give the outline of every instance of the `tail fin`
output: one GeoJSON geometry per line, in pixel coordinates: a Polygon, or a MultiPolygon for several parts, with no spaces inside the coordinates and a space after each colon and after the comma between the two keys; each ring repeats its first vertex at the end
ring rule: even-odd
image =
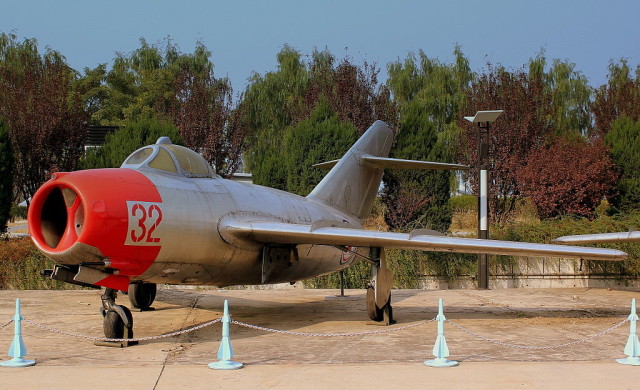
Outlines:
{"type": "Polygon", "coordinates": [[[387,157],[393,142],[393,133],[386,123],[378,120],[369,128],[337,163],[306,198],[326,204],[363,219],[369,215],[382,178],[383,169],[364,163],[363,157],[367,156],[382,157],[387,157]]]}

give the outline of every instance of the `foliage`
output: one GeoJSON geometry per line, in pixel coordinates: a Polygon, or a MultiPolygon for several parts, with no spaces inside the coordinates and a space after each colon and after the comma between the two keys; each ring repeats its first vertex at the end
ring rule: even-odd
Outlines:
{"type": "Polygon", "coordinates": [[[82,150],[88,117],[81,98],[82,92],[76,88],[74,83],[77,77],[77,73],[66,64],[62,55],[50,49],[41,55],[38,51],[36,41],[30,38],[18,43],[15,35],[0,34],[0,115],[4,117],[9,127],[9,132],[14,154],[14,180],[19,195],[28,201],[35,192],[51,173],[60,170],[74,170],[82,150]]]}
{"type": "Polygon", "coordinates": [[[319,100],[324,97],[341,122],[350,122],[361,135],[376,119],[387,120],[392,126],[395,121],[395,111],[386,89],[378,85],[377,76],[378,70],[372,65],[366,63],[361,67],[352,64],[350,60],[345,58],[337,65],[334,56],[327,51],[314,51],[309,62],[305,63],[302,58],[302,54],[289,46],[285,46],[277,55],[278,69],[263,76],[256,74],[252,75],[244,95],[243,105],[247,126],[253,130],[249,140],[248,161],[255,183],[285,190],[287,183],[287,176],[284,166],[279,162],[283,147],[285,129],[307,119],[318,105],[319,100]]]}
{"type": "Polygon", "coordinates": [[[134,151],[144,146],[155,143],[157,139],[163,136],[168,136],[174,144],[182,144],[182,140],[176,127],[169,123],[163,122],[154,118],[145,118],[129,122],[125,122],[124,126],[113,133],[107,135],[105,143],[102,147],[88,150],[81,164],[82,169],[105,168],[119,167],[128,156],[134,151]]]}
{"type": "Polygon", "coordinates": [[[59,281],[54,280],[40,276],[40,271],[44,269],[50,269],[55,265],[53,261],[43,256],[34,246],[29,238],[19,238],[15,239],[0,239],[0,289],[43,289],[47,290],[56,289],[80,289],[81,287],[59,281]]]}
{"type": "Polygon", "coordinates": [[[636,75],[634,79],[631,73],[631,70],[626,59],[621,59],[618,63],[611,61],[609,65],[608,79],[607,84],[600,86],[595,92],[595,98],[592,103],[591,107],[595,120],[596,130],[602,135],[606,135],[611,129],[614,121],[623,116],[629,117],[634,121],[640,120],[640,66],[636,71],[636,75]]]}
{"type": "Polygon", "coordinates": [[[596,208],[604,197],[610,193],[616,177],[612,169],[613,164],[608,156],[607,147],[601,139],[596,139],[589,143],[579,136],[574,139],[560,139],[538,148],[529,153],[526,165],[519,172],[519,182],[522,193],[530,198],[535,205],[539,216],[549,218],[565,214],[572,214],[589,217],[593,217],[596,208]]]}
{"type": "MultiPolygon", "coordinates": [[[[403,62],[397,61],[389,65],[389,79],[387,83],[400,112],[400,121],[395,144],[390,155],[395,158],[449,162],[454,162],[460,129],[454,124],[464,105],[466,91],[472,78],[468,62],[458,46],[454,52],[456,59],[454,64],[443,64],[420,51],[417,58],[411,53],[403,62]]],[[[389,170],[385,173],[383,198],[388,210],[385,216],[387,222],[392,229],[403,229],[419,227],[427,227],[446,232],[451,221],[451,212],[448,204],[453,176],[452,171],[397,171],[389,170]]]]}
{"type": "Polygon", "coordinates": [[[286,190],[301,195],[306,196],[320,181],[327,172],[313,167],[312,164],[333,160],[341,157],[355,141],[357,136],[356,130],[350,122],[340,122],[337,115],[331,111],[327,98],[322,98],[319,102],[317,107],[311,114],[309,119],[302,121],[286,130],[284,142],[286,153],[283,157],[286,174],[286,190]]]}
{"type": "MultiPolygon", "coordinates": [[[[542,53],[530,61],[528,73],[524,68],[514,71],[509,71],[502,66],[494,67],[489,63],[487,71],[474,82],[467,97],[469,112],[492,109],[502,109],[505,113],[491,126],[489,147],[490,165],[490,190],[489,197],[491,216],[494,221],[502,222],[508,217],[523,194],[519,174],[529,162],[529,155],[532,151],[544,148],[557,137],[574,137],[590,133],[590,119],[588,111],[590,93],[586,78],[576,70],[574,64],[555,60],[547,73],[546,60],[542,53]]],[[[468,178],[477,194],[477,125],[461,120],[460,125],[466,130],[461,155],[471,166],[468,178]]],[[[566,213],[570,211],[564,210],[560,213],[566,213]]]]}
{"type": "Polygon", "coordinates": [[[619,169],[621,174],[621,178],[617,183],[617,192],[616,196],[612,198],[612,205],[617,209],[626,212],[632,209],[636,209],[640,208],[640,118],[635,122],[627,116],[621,116],[612,123],[610,131],[606,134],[605,139],[610,146],[611,157],[619,169]]]}
{"type": "Polygon", "coordinates": [[[477,212],[478,200],[476,196],[465,194],[461,195],[458,195],[450,198],[449,205],[453,212],[457,212],[472,211],[477,212]]]}
{"type": "MultiPolygon", "coordinates": [[[[640,225],[640,212],[634,211],[626,214],[618,214],[614,216],[604,215],[599,215],[598,218],[592,220],[567,216],[562,218],[540,221],[531,220],[524,222],[513,222],[492,226],[492,239],[543,243],[550,243],[553,239],[561,236],[579,234],[588,234],[627,231],[640,225]]],[[[620,250],[629,254],[629,258],[623,262],[587,261],[589,272],[611,274],[620,274],[634,276],[640,276],[640,247],[635,243],[604,244],[596,245],[600,247],[606,247],[620,250]]],[[[509,257],[500,256],[505,260],[509,257]]]]}
{"type": "Polygon", "coordinates": [[[8,128],[1,117],[0,120],[0,234],[6,232],[7,228],[7,223],[11,218],[11,208],[14,199],[13,194],[13,154],[8,132],[8,128]]]}
{"type": "Polygon", "coordinates": [[[144,39],[140,39],[140,48],[128,54],[117,53],[113,63],[112,69],[108,70],[103,63],[92,69],[85,69],[85,75],[81,81],[92,87],[84,98],[91,108],[92,116],[92,123],[99,125],[110,125],[121,126],[126,121],[135,120],[142,117],[157,116],[165,116],[169,111],[173,96],[173,80],[176,67],[175,63],[181,56],[176,45],[172,43],[170,39],[166,39],[163,45],[150,45],[144,39]]]}
{"type": "Polygon", "coordinates": [[[27,216],[27,207],[23,206],[19,206],[18,204],[12,202],[11,207],[11,219],[12,221],[17,219],[20,220],[26,220],[27,216]]]}
{"type": "MultiPolygon", "coordinates": [[[[228,79],[216,79],[213,74],[213,66],[205,61],[204,70],[202,62],[184,61],[180,66],[175,76],[174,83],[175,97],[172,102],[171,117],[179,130],[186,146],[201,153],[206,160],[216,169],[217,173],[223,176],[230,176],[238,168],[248,128],[239,108],[234,110],[232,99],[232,89],[228,79]]],[[[207,53],[196,53],[198,57],[207,57],[211,54],[207,53]]],[[[197,50],[204,50],[202,46],[197,50]]]]}

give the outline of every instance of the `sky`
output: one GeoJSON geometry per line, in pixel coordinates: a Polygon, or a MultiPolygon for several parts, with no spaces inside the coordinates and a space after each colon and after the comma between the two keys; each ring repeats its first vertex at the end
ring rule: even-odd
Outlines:
{"type": "Polygon", "coordinates": [[[405,59],[408,54],[419,50],[446,63],[452,62],[454,46],[459,44],[474,71],[482,71],[488,61],[517,70],[543,49],[547,59],[569,60],[596,87],[605,83],[609,61],[626,58],[634,69],[640,62],[640,36],[638,28],[640,0],[553,0],[520,1],[494,0],[476,1],[380,0],[249,0],[181,0],[119,0],[97,1],[91,0],[19,1],[1,0],[0,5],[0,32],[16,34],[19,38],[37,38],[40,48],[50,47],[62,53],[72,67],[78,70],[104,63],[111,64],[116,52],[128,53],[140,47],[140,37],[153,44],[170,37],[182,52],[193,52],[196,42],[201,41],[211,51],[217,77],[229,77],[236,92],[243,91],[252,72],[263,74],[277,69],[276,55],[286,43],[306,55],[317,49],[328,48],[338,59],[348,55],[357,65],[365,60],[380,67],[382,81],[386,80],[386,66],[391,62],[405,59]]]}

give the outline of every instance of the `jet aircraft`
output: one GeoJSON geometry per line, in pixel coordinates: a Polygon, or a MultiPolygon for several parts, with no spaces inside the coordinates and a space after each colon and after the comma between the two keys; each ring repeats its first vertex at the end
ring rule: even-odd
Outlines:
{"type": "Polygon", "coordinates": [[[460,165],[388,158],[394,134],[384,122],[376,121],[339,160],[324,165],[333,167],[308,196],[304,197],[270,188],[227,180],[216,175],[204,158],[192,150],[173,144],[165,137],[132,153],[119,168],[55,173],[34,195],[28,214],[30,234],[37,248],[57,263],[53,270],[43,271],[45,275],[57,280],[93,287],[106,287],[102,299],[103,328],[106,338],[132,337],[133,320],[129,308],[116,304],[117,290],[127,292],[133,307],[148,309],[156,297],[156,284],[210,285],[219,286],[293,282],[342,270],[360,259],[372,263],[372,280],[367,289],[366,305],[369,317],[376,321],[392,322],[391,296],[392,274],[386,265],[384,250],[398,248],[431,251],[562,257],[602,260],[623,260],[627,254],[616,250],[463,238],[440,236],[429,230],[415,230],[409,233],[384,232],[363,230],[361,223],[370,213],[385,168],[408,169],[464,169],[460,165]]]}

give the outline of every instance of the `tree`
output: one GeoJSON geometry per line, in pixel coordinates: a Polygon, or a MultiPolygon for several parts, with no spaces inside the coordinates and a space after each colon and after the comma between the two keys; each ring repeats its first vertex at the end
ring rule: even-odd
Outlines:
{"type": "Polygon", "coordinates": [[[51,173],[60,170],[73,170],[82,152],[82,147],[86,133],[86,126],[89,119],[82,100],[83,91],[76,88],[75,82],[77,78],[77,73],[65,63],[64,57],[57,52],[49,49],[42,55],[38,52],[36,40],[26,39],[19,43],[15,35],[0,34],[0,114],[7,122],[14,155],[14,175],[15,185],[21,197],[28,201],[35,192],[51,173]]]}
{"type": "Polygon", "coordinates": [[[92,123],[98,125],[112,125],[121,126],[124,122],[147,117],[156,117],[162,119],[168,119],[174,106],[175,90],[175,82],[178,72],[188,63],[192,72],[207,73],[214,69],[210,59],[211,54],[202,43],[197,42],[194,52],[190,54],[182,53],[169,37],[159,44],[150,44],[142,37],[139,48],[130,53],[117,53],[112,67],[109,71],[104,63],[93,69],[86,69],[81,83],[87,87],[87,93],[83,96],[92,115],[92,123]]]}
{"type": "Polygon", "coordinates": [[[135,121],[125,122],[124,126],[114,133],[107,135],[105,143],[102,147],[89,150],[86,155],[81,164],[82,169],[107,168],[119,167],[128,156],[136,150],[144,146],[155,143],[159,137],[168,136],[174,144],[182,144],[182,140],[177,128],[170,123],[163,122],[155,118],[143,118],[135,121]]]}
{"type": "MultiPolygon", "coordinates": [[[[504,113],[491,127],[489,156],[492,160],[490,170],[490,207],[493,221],[505,221],[523,194],[519,173],[529,162],[529,154],[535,150],[539,151],[549,147],[558,138],[576,139],[592,133],[591,118],[589,113],[590,89],[585,78],[572,63],[554,60],[550,69],[546,70],[547,62],[542,52],[529,61],[528,72],[524,68],[514,71],[509,71],[502,66],[494,67],[489,63],[488,70],[473,85],[468,96],[469,112],[491,109],[503,109],[504,113]]],[[[464,155],[471,166],[469,178],[477,192],[477,126],[460,121],[461,125],[465,128],[466,138],[464,155]]],[[[545,169],[544,162],[540,162],[540,169],[545,169]]],[[[580,143],[566,144],[578,147],[580,143]]],[[[570,213],[569,209],[560,213],[570,213]]],[[[564,156],[557,156],[560,160],[564,156]]]]}
{"type": "Polygon", "coordinates": [[[640,208],[640,119],[634,122],[631,118],[623,115],[616,120],[612,122],[610,131],[606,134],[605,139],[610,148],[611,157],[617,166],[621,175],[620,179],[617,183],[617,193],[611,200],[612,205],[618,210],[627,212],[636,209],[640,208]]]}
{"type": "Polygon", "coordinates": [[[341,122],[336,114],[332,111],[326,98],[322,98],[315,109],[311,114],[310,118],[290,127],[285,131],[284,148],[284,163],[287,181],[287,191],[305,196],[309,194],[325,175],[326,171],[312,167],[313,164],[341,158],[357,139],[357,133],[355,127],[350,122],[341,122]]]}
{"type": "Polygon", "coordinates": [[[611,129],[613,122],[624,115],[634,121],[640,120],[640,65],[637,69],[635,78],[633,78],[627,60],[622,59],[617,63],[612,61],[609,65],[609,71],[607,84],[603,85],[596,90],[595,97],[591,107],[595,120],[596,130],[602,135],[606,135],[611,129]]]}
{"type": "Polygon", "coordinates": [[[595,209],[611,190],[616,178],[611,160],[608,155],[608,149],[601,138],[594,138],[589,142],[581,136],[572,139],[564,138],[559,138],[532,151],[528,156],[527,163],[519,171],[520,188],[523,194],[531,199],[537,210],[539,217],[550,218],[568,214],[590,217],[594,216],[595,209]]]}
{"type": "Polygon", "coordinates": [[[395,110],[389,99],[388,90],[378,85],[376,67],[365,63],[363,67],[354,66],[349,59],[344,59],[336,66],[335,57],[327,51],[314,51],[310,62],[305,63],[302,58],[302,54],[289,46],[285,46],[277,55],[278,69],[263,76],[254,73],[245,92],[243,104],[247,126],[254,131],[249,139],[248,160],[255,183],[281,189],[287,188],[287,173],[279,160],[283,149],[284,129],[309,118],[321,98],[325,97],[331,110],[337,114],[340,121],[352,123],[361,135],[376,119],[387,120],[392,126],[395,121],[395,110]]]}
{"type": "MultiPolygon", "coordinates": [[[[467,95],[467,110],[471,113],[482,110],[501,109],[505,112],[496,122],[491,124],[489,147],[490,164],[489,175],[490,185],[489,200],[492,219],[496,221],[503,221],[513,209],[521,195],[518,179],[518,172],[526,165],[529,152],[543,145],[551,129],[550,122],[545,119],[549,116],[546,108],[551,106],[551,94],[545,84],[541,73],[527,73],[522,69],[512,72],[507,71],[504,67],[494,67],[489,65],[488,70],[474,81],[467,95]]],[[[477,126],[461,119],[459,123],[465,130],[461,157],[471,166],[468,177],[476,194],[477,190],[477,126]]]]}
{"type": "MultiPolygon", "coordinates": [[[[460,130],[455,123],[464,106],[466,93],[472,77],[468,62],[458,46],[454,51],[457,60],[452,64],[443,64],[420,51],[417,57],[411,53],[403,62],[398,61],[389,65],[389,77],[387,84],[399,109],[400,117],[396,140],[391,156],[396,158],[452,162],[456,159],[456,152],[460,130]]],[[[451,219],[451,211],[448,205],[453,177],[452,171],[389,171],[385,172],[383,199],[386,206],[385,220],[392,229],[402,229],[424,227],[444,231],[448,229],[451,219]]]]}
{"type": "MultiPolygon", "coordinates": [[[[220,175],[229,176],[237,169],[244,147],[244,142],[249,129],[242,115],[242,107],[233,107],[232,96],[232,89],[228,79],[218,79],[214,77],[212,65],[202,67],[200,63],[196,63],[192,61],[184,61],[177,72],[174,81],[174,98],[172,103],[171,116],[181,135],[186,146],[201,153],[213,166],[220,175]]],[[[208,57],[208,52],[201,55],[208,57]]]]}
{"type": "Polygon", "coordinates": [[[7,228],[7,223],[10,219],[11,209],[14,200],[13,193],[13,156],[11,144],[9,137],[9,133],[8,128],[3,120],[0,117],[0,233],[6,232],[7,228]]]}

